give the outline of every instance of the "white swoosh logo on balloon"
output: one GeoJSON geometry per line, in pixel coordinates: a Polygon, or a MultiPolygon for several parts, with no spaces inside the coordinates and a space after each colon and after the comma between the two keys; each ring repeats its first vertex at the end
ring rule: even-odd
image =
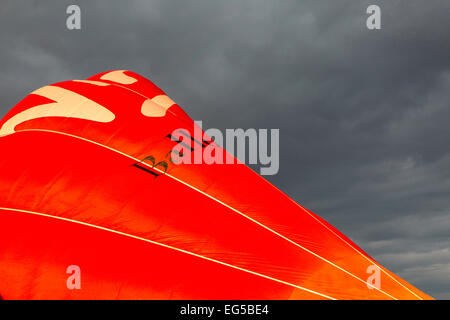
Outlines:
{"type": "Polygon", "coordinates": [[[100,79],[105,80],[107,80],[123,84],[132,84],[138,81],[134,78],[123,73],[128,70],[115,70],[117,71],[112,71],[107,73],[103,75],[100,79]]]}
{"type": "Polygon", "coordinates": [[[113,113],[101,105],[79,94],[66,89],[54,86],[46,86],[31,93],[56,101],[47,104],[39,105],[23,111],[17,114],[6,121],[0,129],[0,136],[8,135],[14,133],[17,125],[26,121],[46,117],[65,117],[82,119],[105,123],[113,121],[116,117],[113,113]]]}
{"type": "Polygon", "coordinates": [[[142,114],[148,117],[161,117],[165,115],[167,110],[168,109],[173,105],[176,103],[166,95],[158,95],[151,99],[146,99],[142,105],[141,110],[142,114]]]}

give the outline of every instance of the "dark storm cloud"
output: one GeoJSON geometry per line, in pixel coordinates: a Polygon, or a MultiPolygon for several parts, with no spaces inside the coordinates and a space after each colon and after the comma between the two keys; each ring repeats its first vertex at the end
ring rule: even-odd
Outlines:
{"type": "Polygon", "coordinates": [[[130,69],[150,78],[160,86],[195,119],[203,120],[205,127],[230,128],[281,128],[281,165],[279,175],[268,178],[292,197],[331,222],[386,266],[435,297],[450,298],[450,196],[450,155],[449,151],[450,87],[450,3],[446,1],[267,1],[180,1],[155,1],[3,1],[0,7],[1,116],[29,92],[45,84],[76,78],[81,78],[110,69],[130,69]],[[73,3],[80,4],[82,11],[82,31],[69,31],[65,28],[66,6],[73,3]],[[382,30],[370,31],[365,27],[366,9],[369,4],[379,4],[382,10],[382,30]]]}

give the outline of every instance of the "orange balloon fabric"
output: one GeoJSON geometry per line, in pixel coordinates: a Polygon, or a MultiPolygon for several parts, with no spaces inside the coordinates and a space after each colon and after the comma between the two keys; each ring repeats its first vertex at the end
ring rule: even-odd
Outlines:
{"type": "MultiPolygon", "coordinates": [[[[5,299],[426,299],[430,297],[381,266],[345,236],[321,218],[297,203],[243,164],[176,164],[171,161],[173,147],[179,142],[171,134],[177,130],[188,133],[200,130],[191,118],[160,89],[147,79],[131,71],[115,70],[96,75],[86,80],[65,81],[36,90],[16,105],[0,122],[0,294],[5,299]],[[68,266],[78,266],[80,287],[73,289],[68,285],[71,275],[68,266]],[[380,287],[371,285],[369,279],[374,268],[380,272],[380,287]]],[[[202,141],[191,139],[191,151],[216,143],[205,136],[202,141]]]]}

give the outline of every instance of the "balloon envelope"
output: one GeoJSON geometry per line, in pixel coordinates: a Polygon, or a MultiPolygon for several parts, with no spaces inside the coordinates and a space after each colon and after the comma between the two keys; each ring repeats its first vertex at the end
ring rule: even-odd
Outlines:
{"type": "Polygon", "coordinates": [[[152,82],[131,71],[115,70],[96,75],[85,80],[65,81],[36,90],[16,105],[0,123],[0,293],[4,299],[426,299],[431,298],[381,266],[344,235],[321,218],[297,203],[243,164],[176,164],[176,158],[190,157],[196,151],[211,147],[224,152],[224,158],[231,157],[206,135],[196,139],[191,133],[202,131],[183,110],[152,82]],[[183,135],[188,138],[184,142],[189,147],[179,154],[172,152],[183,135]]]}

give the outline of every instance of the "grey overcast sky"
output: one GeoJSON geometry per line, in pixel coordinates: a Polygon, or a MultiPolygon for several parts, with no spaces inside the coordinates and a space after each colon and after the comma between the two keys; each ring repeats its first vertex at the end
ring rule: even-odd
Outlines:
{"type": "Polygon", "coordinates": [[[382,264],[435,298],[450,299],[450,0],[367,1],[363,0],[234,0],[66,1],[0,0],[0,117],[31,91],[46,84],[89,76],[109,69],[128,69],[148,77],[164,90],[196,120],[203,120],[203,127],[228,128],[280,128],[281,162],[278,175],[267,178],[294,199],[332,223],[382,264]],[[70,3],[81,6],[82,29],[77,31],[66,30],[66,8],[70,3]],[[382,11],[382,29],[374,31],[366,28],[366,10],[369,4],[378,4],[382,11]]]}

